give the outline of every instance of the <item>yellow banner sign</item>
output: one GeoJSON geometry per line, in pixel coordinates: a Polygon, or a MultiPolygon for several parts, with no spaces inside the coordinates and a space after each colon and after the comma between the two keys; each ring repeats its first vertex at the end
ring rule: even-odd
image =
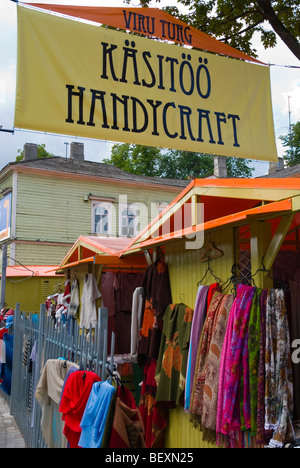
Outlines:
{"type": "Polygon", "coordinates": [[[18,6],[18,62],[15,127],[74,136],[131,143],[227,156],[273,161],[277,160],[270,87],[270,72],[268,67],[249,63],[163,43],[60,17],[18,6]]]}

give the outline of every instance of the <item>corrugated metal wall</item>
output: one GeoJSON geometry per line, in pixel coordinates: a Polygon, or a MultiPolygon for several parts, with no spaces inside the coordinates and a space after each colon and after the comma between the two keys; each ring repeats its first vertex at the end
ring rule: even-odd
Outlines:
{"type": "MultiPolygon", "coordinates": [[[[203,263],[199,261],[203,250],[186,250],[186,240],[182,239],[183,240],[170,243],[166,246],[166,261],[169,267],[173,303],[183,302],[189,307],[194,308],[198,288],[197,283],[202,279],[206,272],[207,268],[207,262],[203,263]]],[[[211,448],[212,446],[203,441],[201,432],[193,427],[189,420],[189,416],[185,414],[182,408],[180,406],[175,410],[170,410],[169,417],[169,422],[167,427],[165,437],[166,448],[211,448]]],[[[231,275],[231,268],[235,262],[234,257],[234,229],[227,229],[209,235],[209,240],[214,242],[216,246],[224,252],[224,257],[212,261],[211,266],[215,274],[225,282],[231,275]]],[[[209,273],[203,284],[209,285],[216,281],[209,273]]],[[[207,243],[208,238],[204,239],[207,243]]]]}

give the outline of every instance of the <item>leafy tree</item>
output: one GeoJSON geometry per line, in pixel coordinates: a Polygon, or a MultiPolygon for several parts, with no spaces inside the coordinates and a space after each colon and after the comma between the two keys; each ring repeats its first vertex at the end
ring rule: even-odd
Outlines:
{"type": "MultiPolygon", "coordinates": [[[[177,0],[176,4],[182,4],[189,7],[190,12],[186,14],[180,13],[178,6],[166,7],[165,10],[200,30],[215,37],[219,40],[229,44],[233,47],[253,56],[257,56],[257,52],[253,47],[251,43],[253,37],[256,32],[260,33],[262,43],[265,48],[275,47],[277,42],[276,34],[281,38],[286,45],[299,60],[300,58],[300,5],[299,0],[222,0],[177,0]]],[[[140,0],[141,6],[147,7],[151,2],[151,0],[140,0]]],[[[125,0],[129,5],[133,0],[125,0]]]]}
{"type": "MultiPolygon", "coordinates": [[[[38,159],[42,159],[55,156],[51,153],[47,152],[47,151],[45,148],[45,144],[42,144],[38,145],[38,159]]],[[[18,156],[16,157],[16,161],[18,162],[23,160],[24,154],[24,150],[18,149],[18,156]]]]}
{"type": "MultiPolygon", "coordinates": [[[[214,156],[206,154],[175,150],[163,151],[157,148],[143,146],[130,144],[115,144],[112,149],[111,159],[107,159],[102,162],[113,165],[130,173],[147,176],[175,179],[202,178],[208,177],[214,173],[214,156]]],[[[249,161],[243,159],[231,158],[227,158],[227,168],[229,177],[251,177],[252,173],[254,169],[249,167],[249,161]]]]}
{"type": "Polygon", "coordinates": [[[284,147],[288,148],[284,157],[286,164],[290,167],[300,164],[300,122],[299,122],[291,126],[291,130],[289,134],[279,138],[282,140],[284,147]]]}

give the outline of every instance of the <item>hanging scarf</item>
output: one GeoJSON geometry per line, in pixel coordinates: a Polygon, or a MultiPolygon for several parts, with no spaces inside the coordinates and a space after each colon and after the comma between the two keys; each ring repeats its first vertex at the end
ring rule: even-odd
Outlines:
{"type": "Polygon", "coordinates": [[[292,373],[290,349],[290,340],[287,315],[283,290],[278,290],[272,289],[269,294],[267,304],[266,327],[266,343],[265,366],[266,379],[265,394],[265,429],[274,431],[273,436],[270,442],[270,447],[277,447],[281,448],[289,435],[290,423],[293,412],[293,394],[292,373]]]}
{"type": "Polygon", "coordinates": [[[234,295],[225,295],[222,299],[218,310],[213,331],[209,354],[206,362],[204,374],[205,378],[203,396],[203,403],[201,419],[201,424],[203,429],[204,439],[212,442],[216,442],[217,409],[218,397],[221,353],[227,328],[228,321],[230,313],[234,300],[234,295]]]}
{"type": "Polygon", "coordinates": [[[257,433],[258,402],[258,389],[259,367],[260,353],[261,331],[261,304],[262,290],[258,289],[255,293],[250,314],[249,325],[248,347],[249,351],[249,373],[250,383],[251,429],[251,435],[256,437],[257,433]]]}
{"type": "MultiPolygon", "coordinates": [[[[248,344],[247,335],[248,331],[249,319],[255,288],[243,285],[238,285],[237,296],[241,299],[238,306],[237,315],[234,326],[228,365],[229,365],[225,388],[223,421],[222,426],[222,433],[227,434],[231,431],[241,430],[240,406],[239,401],[240,382],[243,377],[243,387],[247,389],[249,384],[249,375],[247,375],[247,368],[245,365],[247,355],[246,348],[248,344]]],[[[251,423],[251,416],[247,398],[247,394],[244,395],[243,412],[246,427],[250,427],[251,423]]]]}
{"type": "Polygon", "coordinates": [[[266,311],[267,305],[268,291],[263,289],[261,296],[261,300],[260,307],[261,305],[260,320],[260,351],[258,371],[258,388],[257,411],[257,444],[265,444],[266,441],[264,425],[265,421],[265,358],[266,336],[266,311]]]}
{"type": "MultiPolygon", "coordinates": [[[[209,352],[215,321],[220,304],[223,298],[223,295],[219,293],[215,293],[212,299],[207,315],[198,349],[197,357],[196,370],[193,387],[190,411],[193,415],[201,415],[203,408],[203,394],[205,378],[205,365],[209,352]]],[[[195,424],[199,423],[199,418],[192,415],[192,420],[195,424]]]]}
{"type": "Polygon", "coordinates": [[[230,353],[230,348],[235,320],[236,316],[237,306],[240,299],[239,298],[235,298],[233,305],[230,311],[226,332],[224,340],[220,363],[219,384],[218,398],[217,409],[217,419],[216,423],[217,441],[216,441],[218,446],[222,446],[227,445],[226,437],[222,433],[222,425],[223,411],[224,397],[226,378],[228,367],[228,361],[230,353]]]}
{"type": "Polygon", "coordinates": [[[191,394],[193,386],[194,376],[197,357],[197,351],[202,331],[206,317],[207,309],[207,298],[209,287],[207,286],[200,286],[198,291],[193,318],[191,332],[189,351],[187,367],[186,385],[185,392],[185,411],[188,412],[190,407],[191,394]]]}

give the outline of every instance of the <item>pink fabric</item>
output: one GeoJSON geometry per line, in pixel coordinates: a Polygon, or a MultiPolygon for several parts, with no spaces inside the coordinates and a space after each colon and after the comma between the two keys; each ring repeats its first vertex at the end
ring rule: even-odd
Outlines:
{"type": "MultiPolygon", "coordinates": [[[[226,377],[224,397],[222,431],[224,434],[228,434],[229,432],[241,429],[240,407],[240,396],[239,392],[241,389],[239,386],[242,376],[246,387],[249,385],[249,373],[247,376],[247,367],[243,368],[243,364],[247,358],[247,336],[249,320],[253,297],[255,292],[255,288],[243,285],[239,285],[236,298],[240,298],[237,308],[236,320],[234,324],[228,363],[228,370],[226,377]]],[[[246,426],[249,422],[251,428],[251,414],[248,406],[242,395],[243,403],[243,411],[246,426]]]]}
{"type": "Polygon", "coordinates": [[[217,445],[222,445],[222,427],[223,409],[224,397],[226,378],[226,372],[228,368],[228,361],[231,342],[233,332],[233,328],[236,316],[237,302],[240,300],[236,298],[231,309],[224,341],[221,358],[220,365],[219,388],[218,398],[217,417],[217,424],[216,428],[217,436],[217,445]]]}

